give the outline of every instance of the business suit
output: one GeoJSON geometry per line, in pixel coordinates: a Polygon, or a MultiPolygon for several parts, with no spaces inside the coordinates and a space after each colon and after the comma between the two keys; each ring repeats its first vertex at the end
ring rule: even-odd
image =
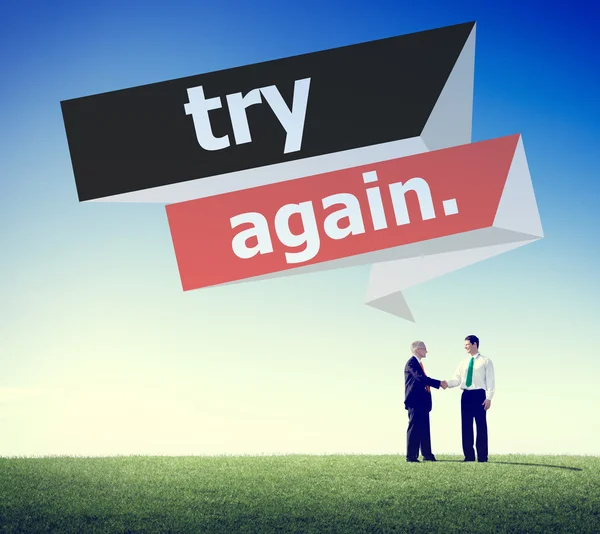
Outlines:
{"type": "Polygon", "coordinates": [[[440,389],[441,381],[430,378],[424,372],[417,357],[413,355],[407,362],[405,368],[405,407],[408,412],[409,422],[407,432],[407,461],[416,461],[420,450],[425,460],[433,460],[434,456],[431,449],[430,424],[429,414],[432,409],[432,394],[427,390],[427,386],[440,389]]]}

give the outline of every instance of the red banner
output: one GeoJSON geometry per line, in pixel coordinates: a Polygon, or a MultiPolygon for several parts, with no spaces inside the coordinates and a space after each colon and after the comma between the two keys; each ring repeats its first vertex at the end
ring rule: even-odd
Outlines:
{"type": "Polygon", "coordinates": [[[505,137],[376,163],[169,205],[166,209],[183,288],[189,290],[253,277],[488,227],[492,226],[520,135],[505,137]]]}

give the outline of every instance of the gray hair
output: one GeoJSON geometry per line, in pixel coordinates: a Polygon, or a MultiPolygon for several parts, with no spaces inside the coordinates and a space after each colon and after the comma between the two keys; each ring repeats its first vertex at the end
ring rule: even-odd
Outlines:
{"type": "Polygon", "coordinates": [[[416,351],[419,347],[424,345],[424,342],[420,341],[414,341],[411,345],[411,352],[413,355],[416,354],[416,351]]]}

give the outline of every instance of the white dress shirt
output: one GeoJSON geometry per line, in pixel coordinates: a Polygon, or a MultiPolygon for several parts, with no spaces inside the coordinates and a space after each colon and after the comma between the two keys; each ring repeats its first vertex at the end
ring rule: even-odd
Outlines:
{"type": "Polygon", "coordinates": [[[469,364],[472,356],[470,355],[459,363],[456,369],[454,378],[447,381],[449,389],[458,386],[465,390],[485,389],[486,393],[486,399],[492,400],[495,392],[495,377],[493,364],[490,358],[483,356],[478,352],[475,356],[473,370],[472,383],[470,387],[466,387],[466,380],[469,364]]]}

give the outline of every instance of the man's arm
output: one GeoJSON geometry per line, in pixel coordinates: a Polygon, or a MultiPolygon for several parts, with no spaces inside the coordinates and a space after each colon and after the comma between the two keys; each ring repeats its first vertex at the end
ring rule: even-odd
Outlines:
{"type": "Polygon", "coordinates": [[[457,367],[454,374],[454,378],[451,379],[447,381],[448,387],[451,388],[459,386],[461,382],[462,366],[462,362],[460,362],[457,367]]]}
{"type": "Polygon", "coordinates": [[[427,385],[439,389],[441,382],[438,380],[426,376],[422,369],[419,365],[414,364],[412,365],[408,365],[407,368],[408,372],[414,377],[416,383],[420,386],[424,387],[427,385]]]}
{"type": "Polygon", "coordinates": [[[427,378],[427,385],[428,385],[437,389],[439,389],[441,385],[441,381],[429,377],[425,377],[427,378]]]}
{"type": "Polygon", "coordinates": [[[495,376],[494,367],[492,362],[489,358],[486,365],[485,381],[486,379],[486,399],[483,404],[485,410],[490,409],[492,399],[495,393],[495,376]]]}

